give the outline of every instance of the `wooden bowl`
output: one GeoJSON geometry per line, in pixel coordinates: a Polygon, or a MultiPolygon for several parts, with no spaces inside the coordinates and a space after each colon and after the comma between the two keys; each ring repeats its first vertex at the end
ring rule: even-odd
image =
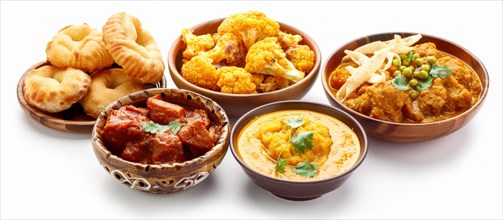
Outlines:
{"type": "Polygon", "coordinates": [[[279,101],[258,107],[241,116],[232,129],[231,136],[231,151],[234,157],[244,171],[256,185],[277,196],[289,200],[308,200],[317,198],[340,187],[362,163],[366,156],[368,148],[368,143],[366,134],[359,122],[350,115],[336,108],[324,104],[301,101],[279,101]],[[253,169],[251,166],[247,165],[239,155],[237,148],[238,136],[248,123],[260,116],[268,113],[283,110],[308,110],[328,115],[341,121],[354,131],[360,143],[360,153],[356,162],[353,166],[346,171],[338,175],[326,179],[306,181],[292,180],[281,179],[266,175],[253,169]]]}
{"type": "MultiPolygon", "coordinates": [[[[22,108],[34,121],[52,129],[69,132],[78,132],[87,133],[91,131],[96,120],[85,113],[79,103],[75,104],[68,109],[58,113],[49,113],[39,110],[27,103],[24,97],[24,93],[23,89],[25,76],[32,70],[39,68],[45,65],[50,65],[46,60],[33,65],[25,71],[18,83],[17,92],[18,101],[22,108]]],[[[165,76],[164,75],[161,81],[154,85],[148,85],[148,87],[165,88],[167,84],[165,76]]]]}
{"type": "Polygon", "coordinates": [[[217,103],[206,97],[190,91],[178,89],[155,88],[141,91],[130,94],[119,99],[109,105],[102,111],[97,119],[92,132],[92,143],[93,149],[98,160],[102,167],[115,179],[119,182],[133,189],[145,192],[156,193],[172,193],[191,188],[201,182],[208,177],[221,162],[225,155],[229,144],[230,127],[228,118],[225,112],[217,103]],[[180,163],[154,165],[131,162],[111,153],[103,143],[101,136],[101,132],[106,122],[106,118],[110,109],[118,109],[123,106],[130,104],[137,106],[145,106],[146,100],[150,97],[161,93],[165,95],[164,100],[183,106],[195,108],[204,109],[213,123],[222,127],[220,136],[216,145],[202,156],[180,163]]]}
{"type": "Polygon", "coordinates": [[[406,37],[417,33],[381,33],[362,37],[347,43],[339,48],[330,55],[323,68],[322,81],[325,93],[328,99],[331,104],[340,108],[354,116],[362,125],[368,134],[376,138],[394,142],[415,142],[428,140],[448,135],[458,130],[468,123],[477,113],[480,109],[484,101],[488,91],[489,85],[489,77],[486,69],[481,61],[473,54],[459,45],[450,41],[434,36],[423,34],[421,39],[417,44],[428,42],[436,43],[437,49],[448,53],[460,59],[472,67],[478,76],[482,85],[482,90],[479,97],[478,102],[469,109],[455,117],[440,121],[428,123],[399,123],[375,119],[351,109],[337,100],[334,93],[330,88],[329,79],[331,72],[337,68],[345,55],[344,50],[353,50],[363,45],[379,40],[383,41],[393,39],[395,34],[406,37]]]}
{"type": "MultiPolygon", "coordinates": [[[[276,101],[301,99],[310,89],[313,85],[318,75],[321,61],[321,52],[314,40],[308,35],[295,27],[279,22],[281,31],[293,34],[298,34],[303,36],[303,40],[299,44],[308,45],[315,54],[315,63],[311,72],[307,74],[305,78],[295,84],[283,89],[271,92],[255,94],[232,94],[224,93],[203,88],[193,84],[182,77],[181,73],[182,61],[182,55],[185,45],[179,36],[172,45],[168,54],[168,64],[170,74],[176,86],[179,88],[190,90],[204,95],[214,100],[222,106],[230,117],[237,117],[241,116],[248,111],[260,105],[276,101]]],[[[218,27],[225,18],[221,18],[201,23],[191,28],[194,34],[198,35],[217,32],[218,27]]]]}

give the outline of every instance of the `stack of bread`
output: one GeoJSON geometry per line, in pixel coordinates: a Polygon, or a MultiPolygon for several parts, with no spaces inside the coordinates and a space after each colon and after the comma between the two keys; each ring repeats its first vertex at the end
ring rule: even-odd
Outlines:
{"type": "Polygon", "coordinates": [[[46,51],[47,57],[47,64],[31,71],[25,76],[23,88],[25,98],[28,103],[40,110],[51,113],[62,112],[78,102],[83,108],[86,114],[96,119],[99,114],[108,104],[121,97],[136,91],[145,89],[147,84],[154,84],[160,81],[164,73],[164,65],[161,53],[155,41],[150,33],[143,29],[139,19],[131,15],[121,12],[111,16],[103,27],[101,32],[86,24],[80,25],[69,25],[60,30],[47,45],[46,51]]]}

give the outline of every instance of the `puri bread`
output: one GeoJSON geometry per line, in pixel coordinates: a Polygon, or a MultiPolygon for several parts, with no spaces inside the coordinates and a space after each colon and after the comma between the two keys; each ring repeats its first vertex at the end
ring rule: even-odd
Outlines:
{"type": "Polygon", "coordinates": [[[123,69],[117,68],[113,68],[111,69],[101,70],[91,74],[92,82],[88,93],[79,101],[86,113],[93,118],[97,118],[102,110],[109,104],[121,97],[137,91],[145,89],[145,86],[141,83],[129,77],[123,69]]]}
{"type": "Polygon", "coordinates": [[[130,77],[134,78],[143,83],[150,83],[152,84],[160,81],[164,72],[164,65],[161,53],[156,43],[150,33],[142,28],[140,21],[135,17],[122,12],[111,16],[103,27],[103,35],[106,46],[107,49],[114,59],[116,63],[122,67],[130,77]]]}
{"type": "Polygon", "coordinates": [[[107,50],[103,41],[101,32],[88,26],[86,23],[82,25],[69,25],[60,30],[47,45],[46,51],[47,59],[52,65],[59,67],[70,67],[80,69],[87,72],[90,72],[108,67],[112,65],[114,61],[112,57],[107,50]]]}
{"type": "Polygon", "coordinates": [[[75,103],[79,101],[88,92],[91,82],[91,77],[80,69],[68,68],[60,68],[50,65],[46,65],[31,71],[25,76],[23,87],[24,97],[28,103],[40,110],[52,113],[60,112],[69,108],[75,103]]]}

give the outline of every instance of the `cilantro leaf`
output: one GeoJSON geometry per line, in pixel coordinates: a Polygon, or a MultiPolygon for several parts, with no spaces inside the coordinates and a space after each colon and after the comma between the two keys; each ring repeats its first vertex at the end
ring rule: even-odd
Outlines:
{"type": "Polygon", "coordinates": [[[287,160],[283,159],[279,157],[278,157],[276,165],[276,170],[280,173],[284,173],[285,171],[285,167],[287,164],[287,160]]]}
{"type": "Polygon", "coordinates": [[[450,75],[453,72],[446,66],[441,66],[433,65],[431,69],[429,74],[434,77],[443,78],[444,78],[450,75]]]}
{"type": "Polygon", "coordinates": [[[396,76],[396,77],[392,79],[392,83],[395,88],[399,90],[406,90],[410,88],[405,76],[401,74],[400,74],[396,76]]]}
{"type": "Polygon", "coordinates": [[[314,132],[312,131],[308,131],[306,132],[302,132],[292,137],[291,141],[293,145],[295,151],[296,151],[302,154],[303,153],[307,150],[311,150],[313,146],[313,138],[314,132]]]}
{"type": "Polygon", "coordinates": [[[147,132],[153,133],[153,134],[159,131],[159,132],[163,132],[167,130],[171,130],[174,134],[177,134],[181,128],[185,124],[181,124],[176,121],[172,121],[167,125],[161,125],[152,121],[150,121],[143,124],[142,128],[147,132]]]}
{"type": "Polygon", "coordinates": [[[283,122],[288,125],[292,128],[297,128],[303,125],[304,123],[303,119],[301,117],[298,116],[291,118],[289,118],[283,122]]]}
{"type": "Polygon", "coordinates": [[[430,88],[432,85],[433,78],[431,74],[427,79],[422,80],[418,80],[418,85],[414,88],[418,91],[420,91],[430,88]]]}
{"type": "Polygon", "coordinates": [[[414,59],[414,50],[413,52],[412,50],[408,52],[407,54],[407,58],[406,61],[407,59],[410,64],[414,59]]]}
{"type": "Polygon", "coordinates": [[[298,164],[297,165],[292,171],[301,176],[314,176],[316,175],[318,170],[318,166],[317,165],[313,163],[313,164],[308,161],[304,162],[302,162],[298,164]]]}

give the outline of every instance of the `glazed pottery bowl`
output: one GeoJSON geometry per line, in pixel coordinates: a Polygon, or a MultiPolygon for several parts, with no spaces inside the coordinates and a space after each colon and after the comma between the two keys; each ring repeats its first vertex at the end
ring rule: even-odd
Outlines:
{"type": "MultiPolygon", "coordinates": [[[[315,41],[308,35],[295,27],[279,22],[281,30],[287,33],[302,35],[303,39],[300,44],[309,46],[311,50],[315,53],[315,62],[312,70],[300,81],[292,85],[282,89],[270,92],[254,94],[229,94],[211,90],[200,87],[188,81],[181,76],[182,58],[182,54],[186,47],[180,36],[175,40],[170,49],[168,55],[168,64],[170,74],[176,86],[183,89],[191,90],[206,96],[214,100],[224,108],[229,116],[235,118],[239,117],[251,109],[260,105],[272,102],[284,100],[294,100],[301,99],[310,90],[318,76],[321,60],[321,53],[315,41]]],[[[215,33],[219,25],[225,19],[220,19],[212,20],[196,25],[190,29],[195,35],[199,35],[209,33],[215,33]]]]}
{"type": "Polygon", "coordinates": [[[399,35],[403,38],[417,33],[382,33],[367,36],[356,39],[343,45],[332,53],[328,58],[322,69],[322,81],[325,93],[330,103],[335,106],[349,113],[353,116],[361,123],[368,135],[377,138],[388,141],[397,142],[411,142],[424,141],[448,135],[458,130],[468,123],[480,110],[487,94],[489,86],[489,77],[486,69],[481,61],[473,54],[461,46],[448,40],[426,34],[422,34],[422,38],[416,44],[431,42],[436,44],[436,48],[460,59],[473,68],[479,78],[482,85],[482,90],[477,102],[466,111],[454,117],[444,120],[434,122],[422,123],[399,123],[382,120],[370,117],[354,110],[341,103],[335,96],[335,92],[331,87],[329,82],[331,73],[338,67],[345,56],[344,50],[353,50],[368,43],[378,41],[384,41],[393,39],[395,34],[399,35]]]}
{"type": "Polygon", "coordinates": [[[340,110],[330,106],[322,104],[302,101],[281,101],[260,106],[250,111],[241,117],[233,127],[230,140],[231,146],[231,151],[234,157],[248,177],[257,185],[267,191],[281,198],[292,200],[310,200],[321,196],[338,188],[350,177],[363,161],[367,154],[368,144],[365,132],[357,120],[350,115],[340,110]],[[244,160],[238,148],[239,138],[242,130],[251,122],[260,116],[268,113],[284,110],[307,110],[327,115],[338,120],[348,126],[355,134],[359,143],[359,152],[355,163],[343,172],[337,175],[317,180],[291,180],[268,175],[256,170],[244,160]]]}
{"type": "MultiPolygon", "coordinates": [[[[96,121],[96,120],[86,114],[79,103],[75,104],[68,109],[57,113],[48,113],[40,110],[28,104],[25,98],[23,89],[25,76],[32,70],[39,68],[46,65],[50,65],[48,62],[44,61],[33,65],[25,71],[18,83],[17,88],[17,96],[19,104],[25,112],[32,119],[36,122],[53,129],[61,131],[72,132],[87,133],[91,132],[96,121]]],[[[165,88],[167,84],[164,75],[160,82],[150,85],[145,85],[150,88],[165,88]]]]}
{"type": "Polygon", "coordinates": [[[126,186],[139,191],[154,193],[172,193],[191,188],[206,179],[222,161],[228,148],[230,131],[229,121],[225,112],[218,104],[206,97],[190,91],[178,89],[156,88],[133,93],[127,96],[123,97],[112,103],[103,110],[96,121],[92,133],[92,143],[93,149],[100,164],[114,179],[126,186]],[[147,164],[131,162],[123,159],[119,156],[112,154],[108,148],[104,145],[101,134],[106,122],[106,118],[112,109],[118,109],[126,105],[141,106],[145,106],[146,100],[157,94],[161,94],[164,100],[181,106],[196,109],[203,109],[207,114],[213,124],[221,127],[220,133],[219,137],[215,137],[216,143],[214,147],[204,154],[196,158],[179,163],[159,164],[147,164]]]}

